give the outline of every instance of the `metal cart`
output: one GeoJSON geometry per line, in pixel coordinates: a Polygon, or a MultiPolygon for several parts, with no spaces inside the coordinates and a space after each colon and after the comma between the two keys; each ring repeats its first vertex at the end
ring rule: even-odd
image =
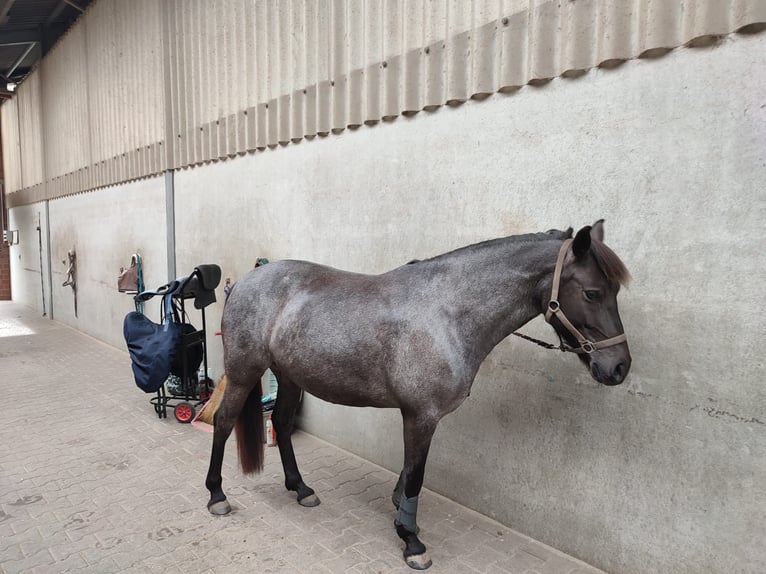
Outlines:
{"type": "Polygon", "coordinates": [[[171,377],[157,391],[156,396],[149,400],[159,418],[167,418],[167,407],[172,406],[176,421],[183,423],[190,423],[196,415],[197,409],[207,401],[212,393],[213,383],[208,376],[208,365],[205,308],[216,300],[214,290],[220,282],[221,274],[220,266],[214,264],[198,265],[189,276],[177,279],[153,291],[145,291],[134,296],[137,302],[143,302],[157,295],[172,295],[173,321],[182,324],[183,334],[176,350],[171,371],[171,377]],[[192,299],[201,316],[201,329],[195,328],[190,322],[185,303],[192,299]]]}

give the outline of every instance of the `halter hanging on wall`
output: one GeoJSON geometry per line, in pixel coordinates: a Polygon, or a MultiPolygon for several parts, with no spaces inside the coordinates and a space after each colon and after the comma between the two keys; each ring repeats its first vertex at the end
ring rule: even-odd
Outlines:
{"type": "Polygon", "coordinates": [[[74,299],[74,313],[77,318],[77,305],[76,264],[76,252],[74,246],[67,254],[67,260],[62,261],[63,264],[68,266],[67,269],[67,275],[66,279],[62,284],[62,286],[69,286],[72,288],[74,299]]]}

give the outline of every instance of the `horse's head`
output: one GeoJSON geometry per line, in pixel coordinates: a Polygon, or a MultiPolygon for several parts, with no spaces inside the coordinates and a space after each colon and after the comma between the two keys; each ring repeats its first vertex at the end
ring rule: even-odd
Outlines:
{"type": "Polygon", "coordinates": [[[626,284],[630,278],[629,272],[614,252],[603,243],[603,222],[599,221],[592,226],[583,227],[573,239],[567,240],[562,247],[554,276],[551,300],[546,309],[546,317],[566,345],[566,349],[577,353],[595,380],[606,385],[617,385],[623,382],[631,366],[631,357],[618,311],[617,296],[621,284],[626,284]]]}

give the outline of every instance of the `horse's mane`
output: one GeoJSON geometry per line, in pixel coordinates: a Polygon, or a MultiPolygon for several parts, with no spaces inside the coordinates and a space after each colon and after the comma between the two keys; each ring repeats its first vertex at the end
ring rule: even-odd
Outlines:
{"type": "Polygon", "coordinates": [[[423,262],[439,260],[464,252],[477,251],[493,247],[501,244],[531,242],[551,239],[556,238],[558,234],[565,234],[566,232],[552,230],[544,233],[532,233],[491,239],[468,245],[422,260],[411,260],[408,264],[423,262]]]}
{"type": "Polygon", "coordinates": [[[631,279],[630,273],[625,265],[617,255],[607,246],[602,242],[592,238],[590,250],[597,264],[608,280],[615,285],[627,285],[631,279]]]}
{"type": "MultiPolygon", "coordinates": [[[[408,264],[439,260],[463,252],[480,250],[493,247],[502,243],[532,242],[556,239],[569,239],[572,235],[572,228],[563,231],[553,229],[546,232],[510,236],[488,240],[466,246],[423,260],[412,260],[408,264]]],[[[597,264],[608,280],[615,285],[626,285],[630,282],[631,276],[626,266],[621,260],[607,245],[596,239],[591,240],[591,251],[597,264]]]]}

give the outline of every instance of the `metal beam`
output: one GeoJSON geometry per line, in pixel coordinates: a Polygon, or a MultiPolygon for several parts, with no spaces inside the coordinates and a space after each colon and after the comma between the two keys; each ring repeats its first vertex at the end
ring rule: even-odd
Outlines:
{"type": "Polygon", "coordinates": [[[67,4],[64,0],[60,0],[56,6],[52,11],[46,20],[43,26],[48,26],[54,22],[65,8],[67,4]]]}
{"type": "Polygon", "coordinates": [[[16,70],[26,58],[32,50],[37,44],[37,42],[31,42],[21,56],[17,60],[11,68],[4,74],[6,78],[11,78],[13,74],[16,70]]]}
{"type": "Polygon", "coordinates": [[[0,25],[5,25],[9,19],[7,15],[10,10],[13,6],[16,0],[0,0],[0,25]]]}
{"type": "Polygon", "coordinates": [[[0,31],[0,45],[6,45],[27,44],[31,42],[39,42],[41,39],[41,30],[38,28],[30,28],[32,29],[27,29],[12,31],[0,31]]]}
{"type": "Polygon", "coordinates": [[[76,9],[81,13],[83,13],[84,9],[72,0],[63,0],[66,4],[76,9]]]}
{"type": "Polygon", "coordinates": [[[177,277],[176,272],[176,245],[175,222],[175,204],[174,181],[174,170],[167,170],[165,174],[166,224],[166,245],[167,265],[168,281],[172,281],[177,277]]]}

